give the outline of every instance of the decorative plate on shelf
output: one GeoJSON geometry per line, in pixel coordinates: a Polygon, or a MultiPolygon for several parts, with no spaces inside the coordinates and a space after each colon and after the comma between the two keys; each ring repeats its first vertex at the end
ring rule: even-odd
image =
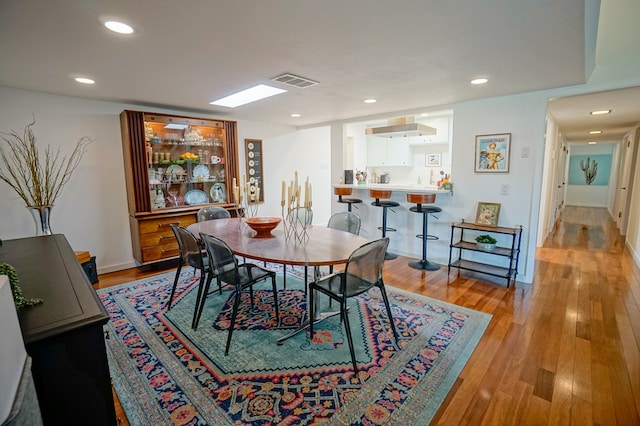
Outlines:
{"type": "Polygon", "coordinates": [[[217,203],[226,201],[225,190],[224,186],[220,183],[216,183],[211,186],[210,193],[212,202],[217,203]]]}
{"type": "Polygon", "coordinates": [[[187,192],[184,197],[186,204],[191,205],[201,204],[205,204],[209,202],[209,198],[205,192],[197,189],[194,189],[187,192]]]}
{"type": "Polygon", "coordinates": [[[209,178],[209,170],[207,166],[205,165],[200,164],[200,165],[195,166],[193,170],[193,178],[196,180],[208,180],[209,178]]]}
{"type": "Polygon", "coordinates": [[[165,174],[181,174],[185,173],[185,171],[180,165],[174,164],[175,165],[171,165],[165,170],[165,174]]]}

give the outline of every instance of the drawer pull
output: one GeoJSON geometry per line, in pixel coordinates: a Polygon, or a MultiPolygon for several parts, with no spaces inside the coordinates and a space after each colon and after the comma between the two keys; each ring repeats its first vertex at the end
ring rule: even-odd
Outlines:
{"type": "Polygon", "coordinates": [[[170,225],[175,225],[180,226],[180,222],[178,221],[179,222],[164,223],[158,224],[158,228],[164,228],[172,226],[170,225]]]}
{"type": "Polygon", "coordinates": [[[174,254],[176,254],[180,251],[178,249],[174,249],[164,250],[163,248],[162,253],[163,255],[171,253],[174,254]]]}
{"type": "Polygon", "coordinates": [[[159,243],[162,244],[166,243],[168,241],[175,241],[175,237],[173,236],[161,236],[159,240],[159,243]]]}

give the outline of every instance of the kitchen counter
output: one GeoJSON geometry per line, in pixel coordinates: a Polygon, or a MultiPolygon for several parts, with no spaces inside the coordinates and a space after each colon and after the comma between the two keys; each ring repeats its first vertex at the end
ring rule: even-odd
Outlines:
{"type": "MultiPolygon", "coordinates": [[[[449,246],[451,231],[451,222],[460,218],[451,217],[449,206],[453,203],[452,191],[439,189],[435,186],[426,185],[393,183],[395,184],[335,184],[336,188],[353,188],[351,197],[362,199],[362,203],[352,205],[353,210],[361,217],[361,224],[360,235],[371,240],[380,238],[381,232],[379,228],[382,221],[382,208],[371,206],[372,199],[369,195],[369,190],[374,189],[392,191],[391,200],[399,203],[398,207],[391,208],[388,215],[388,226],[394,228],[396,232],[388,232],[387,235],[390,239],[389,248],[391,252],[415,259],[420,259],[422,255],[422,239],[416,236],[422,232],[423,216],[410,211],[415,204],[408,202],[406,198],[408,193],[437,194],[434,204],[442,208],[442,212],[430,216],[428,234],[436,236],[439,240],[430,240],[428,244],[428,260],[443,265],[447,265],[449,252],[449,246]]],[[[339,204],[335,196],[333,212],[345,211],[344,204],[339,204]]]]}
{"type": "Polygon", "coordinates": [[[366,184],[356,184],[352,185],[346,184],[337,184],[333,186],[336,187],[351,188],[354,190],[360,190],[379,189],[383,190],[387,189],[393,191],[423,193],[451,193],[451,190],[438,189],[436,186],[413,184],[372,184],[368,183],[366,184]]]}

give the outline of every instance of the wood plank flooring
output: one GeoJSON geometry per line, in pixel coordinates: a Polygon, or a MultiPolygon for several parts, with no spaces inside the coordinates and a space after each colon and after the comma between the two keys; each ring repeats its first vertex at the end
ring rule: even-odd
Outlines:
{"type": "MultiPolygon", "coordinates": [[[[487,330],[432,422],[438,425],[640,425],[640,274],[606,209],[567,207],[549,243],[537,251],[534,280],[532,285],[518,283],[507,291],[503,279],[495,284],[488,282],[486,276],[463,273],[460,277],[454,270],[448,278],[446,266],[434,272],[417,271],[407,266],[408,257],[385,262],[384,274],[386,284],[494,315],[487,330]]],[[[119,284],[156,273],[131,269],[101,276],[96,288],[119,284]]],[[[118,416],[127,424],[125,416],[118,406],[118,416]]]]}

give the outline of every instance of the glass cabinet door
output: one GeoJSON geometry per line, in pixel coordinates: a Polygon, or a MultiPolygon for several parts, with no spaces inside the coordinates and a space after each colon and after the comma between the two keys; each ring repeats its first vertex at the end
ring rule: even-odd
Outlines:
{"type": "Polygon", "coordinates": [[[152,210],[177,208],[183,206],[216,203],[227,203],[229,196],[227,192],[227,171],[226,138],[223,121],[186,118],[153,114],[144,114],[145,143],[149,177],[149,193],[152,210]]]}

